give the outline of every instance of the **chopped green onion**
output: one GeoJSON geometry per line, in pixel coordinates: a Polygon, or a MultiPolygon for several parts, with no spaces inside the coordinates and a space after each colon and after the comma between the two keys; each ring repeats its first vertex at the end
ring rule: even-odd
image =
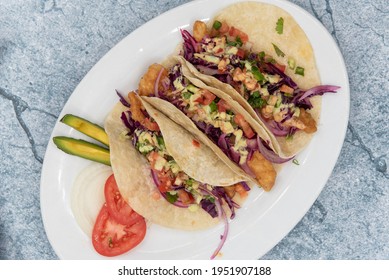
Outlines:
{"type": "Polygon", "coordinates": [[[217,111],[217,105],[215,101],[213,101],[209,104],[210,110],[211,113],[217,111]]]}
{"type": "Polygon", "coordinates": [[[258,53],[258,57],[262,60],[263,60],[265,56],[265,52],[263,51],[262,51],[258,53]]]}
{"type": "Polygon", "coordinates": [[[183,99],[190,99],[190,96],[193,94],[189,92],[185,92],[183,94],[182,92],[182,96],[185,98],[183,99]]]}
{"type": "Polygon", "coordinates": [[[194,182],[194,179],[191,178],[185,181],[185,185],[189,187],[193,187],[192,186],[194,182]]]}
{"type": "Polygon", "coordinates": [[[277,22],[276,24],[276,28],[275,29],[278,34],[282,34],[283,33],[283,29],[284,19],[281,17],[280,17],[277,22]]]}
{"type": "Polygon", "coordinates": [[[166,194],[166,200],[171,203],[175,203],[177,201],[178,197],[178,195],[176,194],[173,195],[168,192],[164,193],[166,194]]]}
{"type": "Polygon", "coordinates": [[[294,68],[295,70],[296,64],[296,63],[294,59],[292,58],[288,58],[288,65],[289,69],[293,70],[294,68]]]}
{"type": "Polygon", "coordinates": [[[251,70],[253,75],[256,80],[262,84],[265,82],[266,82],[266,80],[263,74],[259,71],[258,67],[254,66],[253,65],[251,70]]]}
{"type": "Polygon", "coordinates": [[[297,165],[300,165],[297,159],[293,159],[293,161],[292,162],[297,165]]]}
{"type": "Polygon", "coordinates": [[[219,30],[222,25],[222,23],[221,22],[216,20],[213,24],[213,28],[216,30],[219,30]]]}
{"type": "Polygon", "coordinates": [[[299,66],[297,66],[295,70],[295,74],[297,74],[303,76],[304,76],[304,68],[299,66]]]}
{"type": "Polygon", "coordinates": [[[280,50],[278,46],[273,43],[272,44],[276,53],[279,58],[280,56],[283,57],[285,56],[285,53],[280,50]]]}
{"type": "Polygon", "coordinates": [[[259,91],[256,91],[252,93],[252,94],[248,99],[248,103],[254,108],[259,108],[259,109],[263,107],[266,103],[266,101],[260,97],[259,91]]]}

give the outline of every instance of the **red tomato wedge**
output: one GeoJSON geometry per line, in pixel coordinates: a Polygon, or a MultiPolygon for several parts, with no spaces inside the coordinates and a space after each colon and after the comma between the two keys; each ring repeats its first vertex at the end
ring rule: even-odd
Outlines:
{"type": "Polygon", "coordinates": [[[203,105],[208,105],[217,97],[214,94],[209,91],[205,89],[204,88],[202,95],[204,98],[202,102],[203,105]]]}
{"type": "Polygon", "coordinates": [[[104,193],[108,211],[111,217],[117,222],[121,224],[130,226],[143,218],[143,217],[136,213],[126,202],[121,195],[115,180],[114,175],[111,175],[107,180],[105,184],[104,193]]]}
{"type": "Polygon", "coordinates": [[[107,205],[104,204],[98,216],[93,229],[92,236],[92,243],[96,251],[103,256],[111,257],[119,255],[129,251],[140,243],[144,239],[146,232],[146,224],[143,217],[131,225],[123,225],[117,222],[109,213],[107,205]]]}

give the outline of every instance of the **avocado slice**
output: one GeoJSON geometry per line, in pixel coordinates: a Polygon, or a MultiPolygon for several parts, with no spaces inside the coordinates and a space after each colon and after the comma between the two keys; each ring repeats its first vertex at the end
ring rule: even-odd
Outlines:
{"type": "Polygon", "coordinates": [[[60,121],[70,126],[88,136],[102,143],[107,146],[109,146],[108,136],[107,135],[104,129],[100,126],[80,117],[70,114],[66,114],[60,121]]]}
{"type": "Polygon", "coordinates": [[[97,162],[107,165],[111,166],[110,159],[110,154],[109,150],[105,148],[100,146],[80,139],[76,139],[68,137],[62,136],[53,137],[53,142],[58,148],[66,153],[77,156],[97,162]]]}

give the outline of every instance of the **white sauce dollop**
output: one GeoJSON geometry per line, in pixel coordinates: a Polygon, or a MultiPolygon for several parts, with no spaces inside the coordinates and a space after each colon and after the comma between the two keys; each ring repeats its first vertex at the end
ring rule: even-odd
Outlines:
{"type": "Polygon", "coordinates": [[[93,229],[98,213],[105,202],[104,193],[104,186],[107,179],[112,173],[111,167],[97,163],[93,163],[80,172],[74,183],[71,194],[71,208],[74,216],[78,224],[88,237],[91,237],[93,229]]]}

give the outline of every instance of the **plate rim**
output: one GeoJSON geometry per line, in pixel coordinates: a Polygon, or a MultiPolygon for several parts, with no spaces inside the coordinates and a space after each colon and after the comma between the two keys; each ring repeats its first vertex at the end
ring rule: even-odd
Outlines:
{"type": "MultiPolygon", "coordinates": [[[[280,242],[297,224],[306,214],[322,191],[328,180],[336,163],[342,149],[347,130],[347,126],[349,117],[350,103],[350,90],[348,74],[344,59],[339,47],[334,39],[320,21],[301,7],[291,2],[280,0],[274,0],[272,1],[266,0],[264,1],[254,1],[257,2],[269,3],[281,7],[291,14],[290,8],[298,10],[303,14],[308,17],[309,20],[313,20],[316,24],[332,41],[332,43],[338,53],[338,57],[342,60],[340,62],[346,83],[344,85],[343,91],[346,96],[346,114],[342,128],[342,134],[338,139],[341,144],[336,147],[335,156],[335,160],[331,167],[327,173],[326,178],[322,183],[321,187],[316,189],[316,192],[312,200],[303,211],[300,211],[300,215],[292,222],[293,226],[280,237],[276,243],[272,244],[272,243],[264,250],[265,252],[257,256],[258,259],[263,256],[280,242]],[[285,6],[290,6],[286,8],[285,6]]],[[[196,1],[192,1],[176,7],[165,12],[145,23],[123,38],[116,44],[104,55],[97,62],[88,72],[83,78],[74,90],[64,105],[54,126],[47,146],[42,167],[40,186],[40,204],[42,220],[43,222],[46,235],[54,251],[60,259],[64,258],[61,252],[57,251],[57,249],[48,233],[46,212],[45,214],[43,209],[46,209],[46,205],[44,201],[43,187],[47,165],[50,149],[53,150],[53,145],[51,142],[52,137],[53,137],[60,118],[64,113],[67,105],[73,101],[75,95],[83,85],[93,74],[102,62],[108,59],[112,53],[126,42],[128,38],[140,32],[147,27],[154,24],[171,13],[175,13],[180,9],[184,9],[187,7],[200,5],[211,0],[200,0],[196,1]]],[[[213,1],[223,3],[223,7],[238,2],[247,2],[230,0],[228,1],[213,1]]]]}

